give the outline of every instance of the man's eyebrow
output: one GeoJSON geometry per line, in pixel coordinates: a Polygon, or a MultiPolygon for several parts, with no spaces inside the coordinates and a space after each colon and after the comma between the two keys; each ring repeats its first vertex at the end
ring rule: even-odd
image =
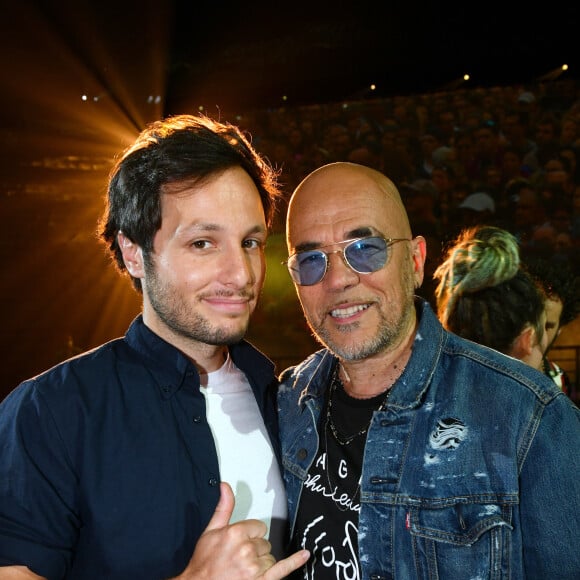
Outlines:
{"type": "Polygon", "coordinates": [[[267,233],[267,228],[260,224],[256,224],[256,225],[249,229],[247,233],[249,236],[249,234],[262,233],[267,233]]]}
{"type": "Polygon", "coordinates": [[[307,251],[316,249],[323,246],[321,244],[317,242],[304,242],[294,247],[294,250],[296,253],[299,252],[307,251]]]}
{"type": "Polygon", "coordinates": [[[358,238],[376,235],[378,234],[373,228],[366,226],[360,227],[354,229],[347,232],[345,240],[346,239],[358,238]]]}
{"type": "MultiPolygon", "coordinates": [[[[344,240],[360,238],[377,235],[380,235],[376,230],[370,227],[365,226],[363,227],[359,227],[348,231],[345,235],[344,240]]],[[[329,244],[323,244],[319,242],[304,242],[294,247],[296,252],[300,252],[318,249],[319,248],[325,247],[329,244]]]]}
{"type": "MultiPolygon", "coordinates": [[[[183,228],[181,233],[184,235],[191,234],[209,232],[218,232],[226,229],[223,225],[211,222],[195,222],[183,228]]],[[[267,229],[261,224],[256,224],[247,230],[245,235],[258,234],[266,233],[267,229]]]]}
{"type": "Polygon", "coordinates": [[[198,222],[196,221],[179,228],[176,233],[178,237],[183,238],[211,233],[212,232],[218,232],[223,230],[223,226],[220,226],[219,224],[207,222],[198,222]]]}

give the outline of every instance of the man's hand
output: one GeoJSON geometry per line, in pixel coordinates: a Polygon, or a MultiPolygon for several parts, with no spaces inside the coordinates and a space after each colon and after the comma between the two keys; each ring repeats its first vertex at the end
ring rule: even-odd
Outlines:
{"type": "Polygon", "coordinates": [[[34,573],[24,566],[10,566],[6,567],[0,567],[0,580],[46,580],[45,578],[38,575],[34,573]]]}
{"type": "Polygon", "coordinates": [[[261,521],[251,519],[229,524],[236,500],[228,483],[221,483],[221,496],[213,516],[204,532],[199,539],[192,557],[186,569],[177,578],[181,580],[206,579],[221,580],[228,578],[239,580],[280,580],[299,568],[307,561],[310,553],[306,550],[298,551],[287,558],[277,562],[270,552],[271,545],[264,537],[267,531],[266,525],[261,521]]]}

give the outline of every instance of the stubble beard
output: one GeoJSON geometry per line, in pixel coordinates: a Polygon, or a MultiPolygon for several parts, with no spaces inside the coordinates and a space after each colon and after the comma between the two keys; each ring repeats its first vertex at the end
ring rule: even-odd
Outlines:
{"type": "Polygon", "coordinates": [[[216,327],[207,318],[196,312],[170,284],[163,282],[157,274],[154,266],[150,259],[144,261],[147,284],[146,290],[151,306],[160,320],[175,334],[191,341],[218,346],[235,344],[241,341],[246,334],[248,327],[248,319],[242,328],[233,329],[216,327]]]}
{"type": "MultiPolygon", "coordinates": [[[[410,322],[414,313],[414,282],[408,274],[404,281],[404,300],[402,304],[394,304],[387,311],[392,312],[402,312],[397,318],[388,317],[385,311],[378,310],[379,320],[378,327],[374,335],[363,339],[358,337],[347,344],[338,341],[333,337],[333,333],[324,325],[324,321],[319,324],[315,324],[307,317],[307,322],[314,336],[323,346],[327,348],[336,356],[346,361],[356,361],[366,359],[392,347],[400,342],[404,334],[410,327],[410,322]]],[[[338,331],[346,337],[359,329],[359,323],[341,326],[338,331]]]]}

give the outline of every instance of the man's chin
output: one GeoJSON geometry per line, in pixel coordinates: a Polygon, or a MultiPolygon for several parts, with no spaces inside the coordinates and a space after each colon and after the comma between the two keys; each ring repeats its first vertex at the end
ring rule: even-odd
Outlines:
{"type": "Polygon", "coordinates": [[[356,340],[355,337],[342,334],[326,333],[327,332],[316,335],[320,343],[327,348],[337,356],[345,360],[352,361],[361,360],[377,353],[378,349],[376,344],[368,341],[356,340]]]}
{"type": "Polygon", "coordinates": [[[246,336],[248,327],[247,324],[245,327],[237,329],[224,329],[217,332],[216,333],[212,340],[208,340],[209,343],[217,346],[224,345],[233,345],[238,343],[246,336]]]}

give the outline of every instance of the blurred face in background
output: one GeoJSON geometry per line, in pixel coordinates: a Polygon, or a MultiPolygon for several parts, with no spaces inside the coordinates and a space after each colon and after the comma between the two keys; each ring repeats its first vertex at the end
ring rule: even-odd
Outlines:
{"type": "MultiPolygon", "coordinates": [[[[538,370],[542,371],[544,356],[548,346],[548,335],[545,330],[546,320],[546,312],[544,309],[540,323],[540,327],[543,331],[541,337],[532,327],[527,327],[521,334],[530,333],[528,346],[522,350],[519,345],[514,347],[508,354],[516,358],[538,370]]],[[[520,338],[518,337],[515,344],[519,344],[520,338]]]]}
{"type": "Polygon", "coordinates": [[[552,345],[560,333],[560,320],[563,309],[563,302],[557,297],[554,296],[546,298],[545,304],[546,316],[545,328],[546,342],[546,352],[552,345]]]}

